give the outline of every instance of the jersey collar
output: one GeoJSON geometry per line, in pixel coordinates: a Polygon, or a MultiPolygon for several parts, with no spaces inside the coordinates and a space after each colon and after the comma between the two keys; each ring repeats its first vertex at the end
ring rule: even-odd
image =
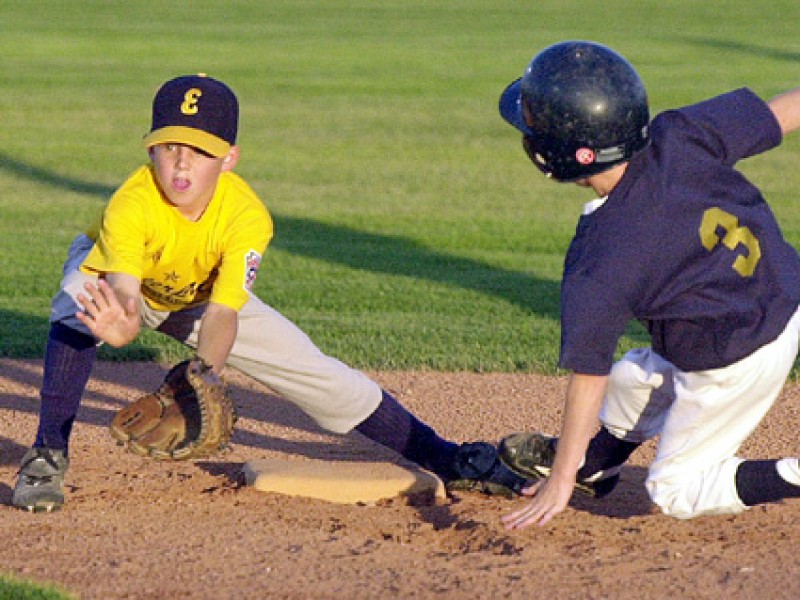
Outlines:
{"type": "Polygon", "coordinates": [[[590,215],[602,206],[608,199],[607,195],[603,197],[598,198],[589,202],[584,205],[583,214],[585,216],[590,215]]]}

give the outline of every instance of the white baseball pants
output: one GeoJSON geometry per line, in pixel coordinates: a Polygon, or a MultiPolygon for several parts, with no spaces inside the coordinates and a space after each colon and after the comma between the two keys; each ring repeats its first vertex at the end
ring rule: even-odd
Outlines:
{"type": "Polygon", "coordinates": [[[601,416],[602,423],[615,436],[628,441],[641,442],[660,434],[656,456],[649,469],[646,486],[651,498],[666,514],[679,518],[690,518],[702,515],[740,512],[746,509],[735,490],[735,473],[742,459],[735,456],[740,447],[761,421],[780,393],[797,355],[800,330],[800,309],[781,335],[749,356],[727,367],[699,372],[683,372],[648,348],[636,349],[629,352],[613,367],[601,416]]]}

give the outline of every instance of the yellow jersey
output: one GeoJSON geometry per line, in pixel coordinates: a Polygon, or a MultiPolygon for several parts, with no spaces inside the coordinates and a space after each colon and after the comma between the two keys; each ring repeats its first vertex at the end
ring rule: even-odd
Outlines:
{"type": "Polygon", "coordinates": [[[80,268],[87,273],[124,273],[136,277],[141,283],[141,291],[147,303],[156,310],[175,311],[211,301],[240,310],[248,300],[262,256],[273,234],[273,223],[268,211],[258,196],[242,178],[231,172],[222,173],[213,197],[200,219],[195,222],[187,220],[162,194],[156,182],[152,165],[145,165],[136,170],[111,197],[98,221],[86,233],[96,243],[80,268]]]}

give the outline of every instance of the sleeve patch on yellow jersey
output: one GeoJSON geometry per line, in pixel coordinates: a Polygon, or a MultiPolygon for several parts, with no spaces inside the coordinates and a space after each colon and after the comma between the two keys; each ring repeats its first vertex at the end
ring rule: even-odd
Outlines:
{"type": "Polygon", "coordinates": [[[248,291],[252,291],[253,287],[261,260],[261,255],[254,250],[250,250],[245,256],[245,273],[244,288],[248,291]]]}

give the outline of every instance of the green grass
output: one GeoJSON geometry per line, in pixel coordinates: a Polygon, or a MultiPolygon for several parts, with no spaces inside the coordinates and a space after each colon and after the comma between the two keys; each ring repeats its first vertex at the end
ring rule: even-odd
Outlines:
{"type": "MultiPolygon", "coordinates": [[[[498,94],[540,48],[563,39],[595,39],[619,49],[635,64],[649,89],[654,112],[748,84],[765,98],[796,85],[800,46],[796,31],[800,8],[796,0],[779,0],[759,5],[741,0],[701,3],[691,0],[581,2],[451,1],[197,1],[177,14],[174,6],[153,0],[118,3],[85,0],[75,2],[5,1],[0,12],[0,116],[0,356],[41,357],[50,297],[57,288],[65,248],[128,173],[146,158],[139,142],[148,127],[151,95],[166,78],[202,70],[229,82],[242,103],[240,172],[258,190],[275,217],[277,232],[258,279],[256,292],[307,331],[325,351],[362,368],[554,372],[558,349],[558,287],[563,255],[588,192],[544,180],[525,159],[516,134],[496,114],[498,94]]],[[[765,190],[793,242],[800,243],[798,141],[789,138],[783,148],[741,167],[765,190]]],[[[102,358],[168,360],[182,353],[178,346],[146,334],[127,350],[103,350],[102,358]]],[[[644,342],[642,331],[632,326],[620,349],[644,342]]]]}
{"type": "Polygon", "coordinates": [[[19,579],[15,577],[7,575],[0,575],[0,600],[76,600],[74,596],[54,586],[47,586],[36,584],[31,581],[19,579]]]}

